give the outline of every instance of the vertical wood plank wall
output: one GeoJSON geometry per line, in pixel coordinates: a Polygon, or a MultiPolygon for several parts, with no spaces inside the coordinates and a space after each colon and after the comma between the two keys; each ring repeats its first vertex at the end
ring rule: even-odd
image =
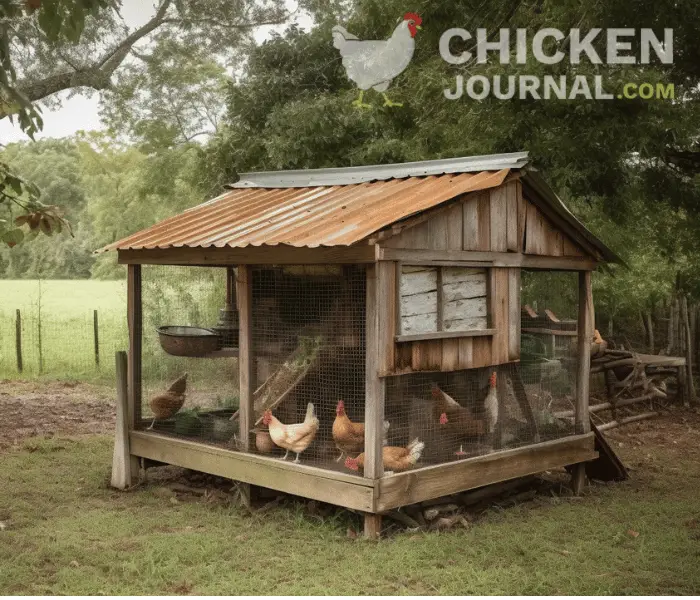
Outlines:
{"type": "MultiPolygon", "coordinates": [[[[507,252],[557,257],[583,257],[590,256],[564,233],[524,195],[521,183],[518,179],[507,182],[498,188],[467,195],[463,200],[434,213],[429,219],[407,228],[379,244],[388,248],[458,251],[507,252]]],[[[490,327],[496,330],[495,335],[394,343],[398,318],[395,304],[385,308],[381,321],[386,321],[386,326],[380,328],[381,375],[408,373],[418,371],[448,371],[500,364],[520,359],[520,270],[516,268],[490,268],[488,285],[490,327]]],[[[395,296],[400,274],[401,262],[380,261],[381,268],[387,270],[384,297],[391,298],[395,296]]]]}
{"type": "Polygon", "coordinates": [[[561,231],[532,203],[523,195],[522,186],[517,179],[492,190],[469,195],[461,202],[440,211],[427,221],[409,228],[380,244],[389,248],[507,252],[519,252],[532,255],[584,257],[588,255],[561,231]]]}
{"type": "MultiPolygon", "coordinates": [[[[488,289],[490,308],[490,327],[497,330],[495,335],[415,341],[397,343],[393,340],[397,334],[396,323],[396,300],[384,302],[380,305],[379,351],[380,375],[407,373],[419,371],[451,371],[500,364],[519,359],[520,343],[520,274],[518,268],[490,268],[489,272],[488,289]],[[513,305],[519,310],[511,310],[513,305]]],[[[380,261],[377,267],[383,274],[378,283],[383,290],[379,298],[395,299],[396,273],[401,264],[393,261],[380,261]]]]}

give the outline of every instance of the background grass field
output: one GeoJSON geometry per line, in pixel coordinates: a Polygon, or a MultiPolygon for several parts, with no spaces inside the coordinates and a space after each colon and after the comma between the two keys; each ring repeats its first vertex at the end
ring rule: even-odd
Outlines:
{"type": "Polygon", "coordinates": [[[64,280],[1,280],[0,285],[0,378],[32,378],[42,376],[60,379],[101,380],[113,377],[113,352],[118,349],[125,349],[127,340],[126,317],[126,281],[64,280]],[[16,309],[21,311],[22,325],[23,374],[18,373],[16,353],[16,309]],[[93,313],[98,310],[100,367],[96,365],[94,347],[93,313]],[[41,353],[38,345],[41,338],[41,353]]]}

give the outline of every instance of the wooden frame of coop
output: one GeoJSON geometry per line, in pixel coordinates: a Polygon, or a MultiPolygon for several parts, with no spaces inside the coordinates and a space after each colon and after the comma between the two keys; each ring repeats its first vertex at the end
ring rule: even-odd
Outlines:
{"type": "Polygon", "coordinates": [[[139,475],[140,459],[176,465],[365,512],[365,535],[378,536],[383,511],[559,467],[574,465],[574,487],[579,490],[584,481],[584,463],[597,457],[589,422],[590,341],[595,328],[590,273],[604,262],[618,262],[617,256],[578,222],[536,172],[528,167],[527,153],[395,165],[291,172],[242,174],[240,182],[222,196],[105,248],[118,251],[118,261],[128,267],[128,381],[120,381],[123,399],[115,449],[115,485],[127,486],[139,475]],[[252,308],[252,267],[264,265],[342,265],[366,265],[366,296],[365,466],[363,477],[245,452],[252,443],[254,376],[252,308]],[[578,332],[578,365],[574,435],[452,462],[385,475],[382,462],[382,439],[387,379],[405,373],[465,370],[520,361],[520,269],[578,272],[578,332]],[[145,431],[137,418],[142,397],[142,328],[141,265],[236,267],[235,287],[239,321],[240,450],[231,450],[145,431]],[[453,329],[438,302],[435,331],[413,333],[402,324],[401,281],[404,265],[484,269],[488,293],[487,317],[453,329]]]}

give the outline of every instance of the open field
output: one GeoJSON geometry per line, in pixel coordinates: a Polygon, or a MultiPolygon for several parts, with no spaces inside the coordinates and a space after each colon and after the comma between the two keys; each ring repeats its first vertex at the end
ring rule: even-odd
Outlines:
{"type": "Polygon", "coordinates": [[[299,502],[252,514],[215,497],[172,496],[157,480],[126,493],[107,488],[111,458],[111,439],[104,432],[112,426],[113,412],[110,389],[80,385],[0,383],[0,411],[10,416],[0,428],[0,535],[0,589],[9,594],[505,594],[691,594],[700,592],[700,505],[697,500],[700,489],[700,414],[677,409],[656,420],[633,425],[608,436],[633,472],[631,482],[588,487],[583,498],[544,496],[508,509],[493,507],[478,515],[470,528],[443,533],[399,533],[377,543],[348,538],[348,529],[357,529],[360,518],[342,511],[323,518],[299,502]]]}
{"type": "Polygon", "coordinates": [[[0,377],[14,378],[18,377],[16,350],[16,309],[21,310],[22,326],[23,377],[33,378],[45,375],[55,379],[112,380],[114,350],[126,347],[126,287],[124,281],[56,280],[1,280],[0,285],[0,377]],[[98,310],[100,367],[96,365],[95,356],[93,311],[98,310]]]}

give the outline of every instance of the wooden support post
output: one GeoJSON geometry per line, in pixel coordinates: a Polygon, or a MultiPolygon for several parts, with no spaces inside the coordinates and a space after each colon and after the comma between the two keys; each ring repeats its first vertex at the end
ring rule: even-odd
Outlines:
{"type": "MultiPolygon", "coordinates": [[[[236,281],[236,291],[239,314],[239,418],[239,450],[249,451],[251,443],[251,430],[254,418],[254,371],[255,361],[253,353],[252,322],[252,268],[248,265],[240,265],[238,269],[236,281]]],[[[249,484],[241,483],[240,487],[242,499],[245,505],[250,506],[251,500],[251,489],[249,484]]]]}
{"type": "Polygon", "coordinates": [[[240,324],[239,337],[239,385],[240,389],[239,414],[239,427],[240,449],[246,451],[250,448],[250,432],[253,420],[253,379],[254,359],[252,345],[252,268],[246,264],[238,267],[238,274],[236,282],[240,324]]]}
{"type": "Polygon", "coordinates": [[[688,302],[687,296],[683,295],[681,305],[685,343],[684,347],[685,349],[686,365],[685,370],[687,398],[689,404],[696,404],[697,401],[693,379],[692,361],[693,347],[691,331],[689,319],[688,302]]]}
{"type": "MultiPolygon", "coordinates": [[[[578,316],[578,354],[577,393],[574,413],[575,429],[576,435],[590,432],[589,401],[590,369],[590,346],[594,331],[594,311],[592,293],[591,271],[584,271],[579,273],[578,316]]],[[[580,494],[585,484],[585,463],[580,463],[573,466],[572,477],[572,489],[576,495],[580,494]]]]}
{"type": "Polygon", "coordinates": [[[94,345],[95,363],[98,368],[100,364],[99,345],[99,334],[98,315],[98,311],[94,309],[93,316],[93,323],[94,345]]]}
{"type": "Polygon", "coordinates": [[[142,329],[143,325],[142,314],[142,282],[140,265],[129,265],[127,281],[127,303],[129,338],[128,367],[128,415],[130,427],[134,429],[140,429],[142,392],[142,329]]]}
{"type": "Polygon", "coordinates": [[[382,515],[376,514],[366,513],[364,517],[364,534],[365,538],[375,540],[380,538],[381,532],[382,515]]]}
{"type": "Polygon", "coordinates": [[[365,456],[364,477],[371,479],[377,479],[383,476],[382,446],[385,396],[385,381],[378,375],[381,361],[379,346],[380,327],[389,325],[382,321],[382,309],[394,304],[395,299],[386,297],[383,291],[394,283],[394,273],[391,262],[368,266],[366,284],[366,366],[365,425],[365,456]]]}
{"type": "Polygon", "coordinates": [[[22,341],[22,331],[21,314],[20,309],[16,309],[16,350],[17,368],[19,373],[23,373],[22,341]]]}
{"type": "Polygon", "coordinates": [[[585,463],[579,463],[575,465],[574,464],[571,477],[572,483],[572,489],[575,495],[577,496],[581,494],[585,486],[586,477],[585,468],[585,463]]]}
{"type": "Polygon", "coordinates": [[[590,345],[593,334],[593,304],[591,278],[591,271],[579,272],[578,342],[578,357],[577,392],[575,410],[575,430],[577,434],[590,432],[589,409],[590,359],[590,345]]]}
{"type": "Polygon", "coordinates": [[[128,360],[126,352],[120,351],[116,353],[116,389],[117,393],[116,406],[116,422],[111,481],[112,488],[125,489],[132,485],[132,476],[139,472],[132,473],[133,462],[130,455],[129,440],[129,433],[130,425],[128,413],[128,360]]]}

